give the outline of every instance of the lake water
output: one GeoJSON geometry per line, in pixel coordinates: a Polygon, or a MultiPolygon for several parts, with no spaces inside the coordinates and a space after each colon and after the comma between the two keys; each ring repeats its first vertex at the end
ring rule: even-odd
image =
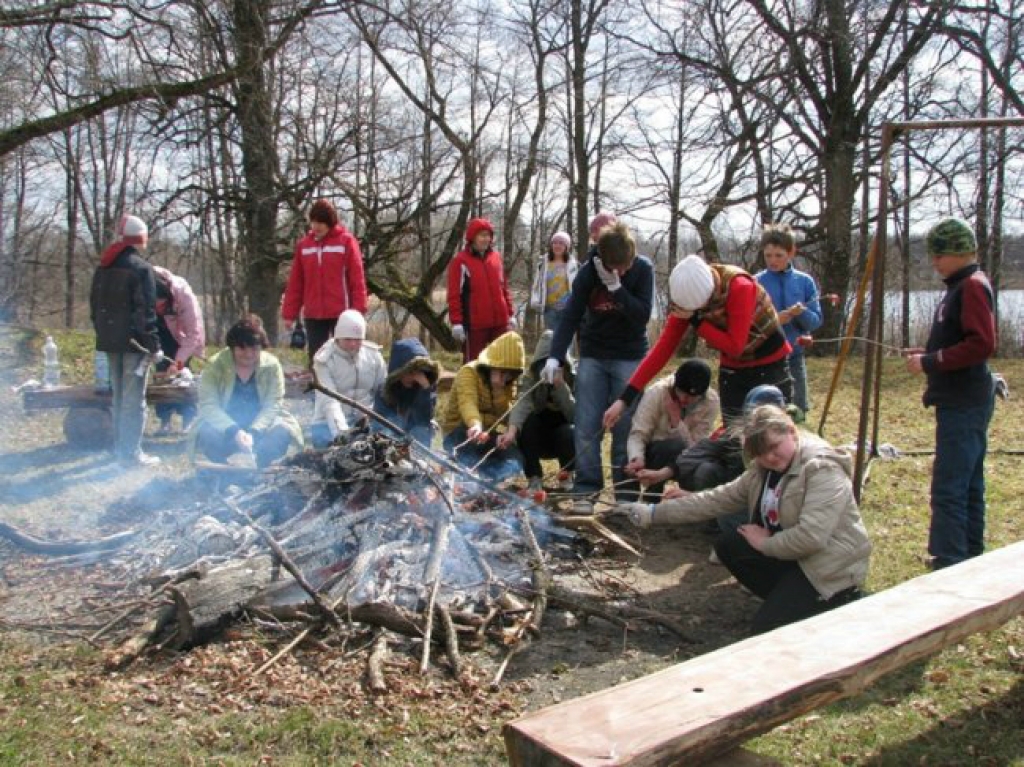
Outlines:
{"type": "MultiPolygon", "coordinates": [[[[1022,329],[1024,325],[1024,290],[1010,289],[999,292],[999,318],[1000,352],[1004,357],[1019,354],[1022,347],[1022,329]]],[[[916,345],[924,342],[936,308],[943,294],[941,290],[929,291],[912,291],[910,295],[910,310],[912,343],[916,345]]],[[[897,291],[887,291],[885,299],[885,339],[887,343],[901,344],[901,329],[903,314],[903,295],[897,291]]]]}

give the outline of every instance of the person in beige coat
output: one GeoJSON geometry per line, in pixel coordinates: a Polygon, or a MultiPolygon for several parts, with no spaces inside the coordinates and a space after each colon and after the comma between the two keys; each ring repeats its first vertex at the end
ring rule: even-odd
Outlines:
{"type": "MultiPolygon", "coordinates": [[[[645,391],[633,416],[627,443],[628,462],[624,473],[643,481],[644,473],[667,468],[663,478],[653,482],[645,482],[652,497],[661,494],[666,479],[672,476],[671,469],[680,453],[712,434],[720,414],[718,393],[710,388],[711,367],[703,360],[694,358],[682,362],[673,375],[663,378],[645,391]]],[[[624,487],[623,491],[638,489],[638,482],[624,487]]]]}
{"type": "Polygon", "coordinates": [[[639,527],[696,522],[747,510],[749,522],[715,540],[715,554],[741,584],[763,600],[751,624],[754,635],[838,607],[859,597],[867,573],[871,545],[853,495],[851,456],[811,434],[797,430],[791,418],[781,409],[769,405],[756,408],[746,417],[743,428],[743,450],[752,465],[738,479],[707,491],[667,499],[656,505],[633,503],[619,508],[639,527]]]}

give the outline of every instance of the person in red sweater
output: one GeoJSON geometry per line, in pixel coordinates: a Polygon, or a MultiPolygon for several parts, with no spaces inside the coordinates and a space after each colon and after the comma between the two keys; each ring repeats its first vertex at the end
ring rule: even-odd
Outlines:
{"type": "Polygon", "coordinates": [[[675,352],[688,328],[693,327],[698,337],[720,353],[718,385],[723,419],[727,428],[742,416],[744,398],[756,386],[768,384],[778,387],[788,403],[791,399],[792,385],[787,359],[791,351],[775,309],[766,291],[749,273],[737,267],[723,264],[708,264],[698,255],[688,255],[673,270],[669,279],[670,315],[657,342],[637,368],[619,399],[604,414],[604,428],[611,428],[654,376],[660,372],[675,352]]]}
{"type": "Polygon", "coordinates": [[[367,294],[361,250],[357,239],[340,223],[336,209],[329,201],[322,199],[313,203],[308,216],[311,230],[296,244],[292,267],[282,303],[282,315],[286,330],[291,331],[301,314],[306,324],[308,356],[311,368],[314,354],[331,336],[338,318],[346,310],[353,309],[365,315],[367,308],[367,294]]]}
{"type": "Polygon", "coordinates": [[[448,267],[447,298],[453,338],[463,346],[464,364],[473,361],[488,344],[510,330],[516,329],[515,313],[501,254],[492,247],[494,228],[490,221],[484,218],[476,218],[469,221],[466,232],[466,247],[453,258],[448,267]]]}

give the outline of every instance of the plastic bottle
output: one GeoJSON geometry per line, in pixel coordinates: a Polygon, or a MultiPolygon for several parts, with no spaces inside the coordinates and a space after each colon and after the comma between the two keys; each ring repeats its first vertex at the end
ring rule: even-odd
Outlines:
{"type": "Polygon", "coordinates": [[[59,354],[57,345],[51,336],[47,336],[43,346],[44,362],[43,384],[45,388],[53,388],[60,385],[60,373],[59,354]]]}
{"type": "Polygon", "coordinates": [[[104,393],[109,392],[111,388],[109,372],[109,362],[106,352],[96,351],[94,354],[94,369],[95,391],[98,393],[104,393]]]}

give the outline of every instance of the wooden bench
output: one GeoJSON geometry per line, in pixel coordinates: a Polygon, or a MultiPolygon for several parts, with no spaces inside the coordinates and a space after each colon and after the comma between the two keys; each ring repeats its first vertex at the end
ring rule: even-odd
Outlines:
{"type": "Polygon", "coordinates": [[[529,714],[504,726],[504,737],[510,763],[517,766],[666,765],[699,763],[730,750],[750,738],[822,705],[859,693],[885,674],[927,656],[969,635],[993,629],[1024,612],[1024,541],[946,569],[927,574],[843,607],[790,626],[734,644],[636,680],[529,714]]]}

